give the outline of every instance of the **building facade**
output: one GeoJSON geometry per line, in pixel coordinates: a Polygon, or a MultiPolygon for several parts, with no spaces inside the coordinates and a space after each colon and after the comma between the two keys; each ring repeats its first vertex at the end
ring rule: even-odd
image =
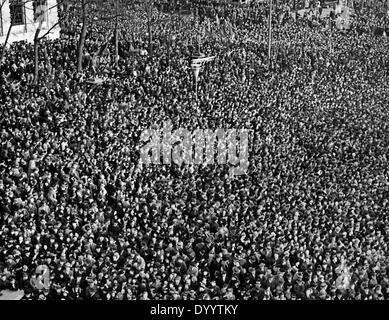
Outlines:
{"type": "Polygon", "coordinates": [[[58,24],[58,15],[57,0],[0,0],[0,45],[5,43],[8,32],[9,32],[9,36],[8,43],[19,41],[24,41],[33,42],[34,36],[39,23],[40,17],[43,21],[40,35],[43,35],[52,29],[46,38],[54,39],[60,37],[60,28],[58,24]]]}

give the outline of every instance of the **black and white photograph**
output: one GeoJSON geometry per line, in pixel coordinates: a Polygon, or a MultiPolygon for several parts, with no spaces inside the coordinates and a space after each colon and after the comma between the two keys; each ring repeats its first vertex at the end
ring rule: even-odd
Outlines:
{"type": "Polygon", "coordinates": [[[146,301],[148,320],[164,315],[179,319],[185,315],[236,315],[244,302],[255,301],[255,307],[278,301],[336,301],[389,300],[389,0],[0,0],[0,300],[57,301],[146,301]]]}

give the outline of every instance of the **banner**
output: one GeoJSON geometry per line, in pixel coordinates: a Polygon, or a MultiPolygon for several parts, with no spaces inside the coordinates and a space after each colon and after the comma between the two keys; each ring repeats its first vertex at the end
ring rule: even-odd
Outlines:
{"type": "Polygon", "coordinates": [[[209,56],[211,57],[197,58],[192,60],[192,64],[200,64],[204,63],[209,62],[215,59],[216,56],[209,56]]]}
{"type": "Polygon", "coordinates": [[[350,8],[346,7],[345,6],[342,13],[336,20],[336,27],[341,30],[346,30],[350,29],[352,21],[351,16],[351,12],[350,8]]]}
{"type": "Polygon", "coordinates": [[[40,265],[36,268],[35,272],[35,276],[34,274],[30,281],[30,282],[33,287],[37,290],[41,291],[42,290],[49,290],[50,286],[50,273],[49,269],[47,265],[40,265]]]}
{"type": "Polygon", "coordinates": [[[194,63],[192,62],[191,66],[191,70],[192,70],[195,81],[195,83],[197,83],[199,78],[199,74],[202,67],[201,63],[194,63]]]}
{"type": "Polygon", "coordinates": [[[4,290],[0,292],[0,301],[3,300],[20,300],[22,299],[24,295],[24,291],[22,290],[13,291],[9,290],[4,290]]]}

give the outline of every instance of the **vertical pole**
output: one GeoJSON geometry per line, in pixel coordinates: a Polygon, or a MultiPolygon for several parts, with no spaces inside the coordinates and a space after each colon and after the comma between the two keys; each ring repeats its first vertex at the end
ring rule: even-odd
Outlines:
{"type": "Polygon", "coordinates": [[[195,80],[195,88],[196,102],[198,99],[198,82],[199,81],[195,80]]]}
{"type": "Polygon", "coordinates": [[[149,55],[152,56],[153,52],[153,46],[152,42],[153,42],[151,20],[152,18],[153,2],[154,1],[150,0],[148,2],[148,24],[149,42],[149,55]]]}
{"type": "Polygon", "coordinates": [[[119,10],[118,1],[120,0],[116,0],[116,4],[115,23],[115,65],[117,68],[119,59],[118,49],[119,45],[118,34],[118,18],[119,10]]]}
{"type": "Polygon", "coordinates": [[[24,14],[23,12],[24,26],[24,32],[27,32],[27,22],[26,11],[26,7],[24,3],[23,6],[23,10],[24,14]]]}
{"type": "Polygon", "coordinates": [[[10,22],[5,40],[5,41],[2,47],[0,57],[0,65],[1,65],[5,55],[5,51],[7,46],[13,24],[11,23],[10,22]]]}
{"type": "Polygon", "coordinates": [[[199,51],[199,38],[198,21],[198,10],[197,5],[194,9],[195,28],[196,40],[197,47],[197,51],[199,51]]]}
{"type": "Polygon", "coordinates": [[[270,0],[269,16],[268,23],[268,58],[270,64],[271,58],[271,51],[272,33],[272,0],[270,0]]]}
{"type": "Polygon", "coordinates": [[[82,71],[83,53],[85,41],[87,30],[87,24],[88,20],[87,19],[87,4],[86,0],[82,0],[82,28],[77,50],[77,71],[80,72],[82,71]]]}
{"type": "Polygon", "coordinates": [[[39,38],[39,34],[41,30],[43,22],[43,16],[42,13],[38,18],[39,20],[39,24],[34,36],[34,85],[38,85],[39,79],[39,44],[40,39],[39,38]]]}
{"type": "Polygon", "coordinates": [[[1,1],[3,0],[0,0],[0,32],[0,36],[3,36],[4,31],[3,30],[3,24],[2,11],[2,7],[4,3],[2,2],[1,1]]]}

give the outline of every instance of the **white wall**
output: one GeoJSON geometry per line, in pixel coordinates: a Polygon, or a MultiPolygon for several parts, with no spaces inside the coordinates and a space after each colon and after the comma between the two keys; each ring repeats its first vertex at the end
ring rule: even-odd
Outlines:
{"type": "MultiPolygon", "coordinates": [[[[17,41],[27,40],[29,42],[33,42],[35,32],[38,26],[38,22],[34,22],[33,0],[26,0],[25,7],[26,7],[25,14],[25,24],[21,25],[12,26],[11,33],[8,42],[11,43],[17,41]]],[[[45,22],[43,22],[42,28],[40,34],[41,36],[45,34],[51,27],[57,23],[58,19],[58,12],[56,4],[56,0],[47,0],[47,6],[48,10],[47,14],[47,18],[45,22]]],[[[11,18],[10,20],[9,1],[10,0],[6,0],[2,8],[2,21],[3,29],[0,28],[0,44],[4,44],[8,30],[10,26],[11,18]],[[3,32],[1,35],[1,30],[3,32]]],[[[60,26],[56,26],[50,33],[46,38],[54,39],[59,37],[60,26]]]]}

